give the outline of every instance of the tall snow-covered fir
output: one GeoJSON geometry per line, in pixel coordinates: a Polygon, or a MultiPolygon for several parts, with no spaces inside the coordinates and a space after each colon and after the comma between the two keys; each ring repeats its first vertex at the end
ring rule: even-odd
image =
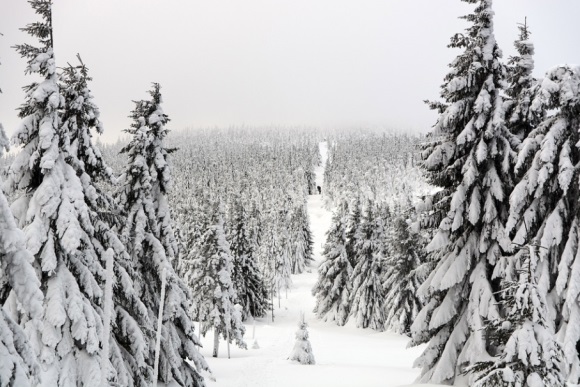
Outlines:
{"type": "Polygon", "coordinates": [[[316,305],[314,311],[318,317],[324,320],[333,321],[340,326],[344,325],[347,322],[350,315],[350,296],[352,288],[351,280],[353,267],[352,268],[351,261],[347,255],[346,225],[346,221],[349,214],[348,203],[345,199],[335,210],[332,220],[331,227],[327,233],[327,238],[324,246],[323,255],[324,259],[318,268],[318,279],[312,292],[316,299],[316,305]]]}
{"type": "Polygon", "coordinates": [[[264,316],[268,307],[268,296],[264,281],[258,267],[257,256],[256,252],[257,246],[252,239],[250,224],[250,217],[240,200],[234,202],[232,225],[230,232],[230,246],[233,257],[233,266],[232,279],[236,293],[236,300],[242,307],[244,320],[247,316],[260,317],[264,316]]]}
{"type": "MultiPolygon", "coordinates": [[[[548,326],[558,331],[559,340],[563,346],[565,357],[565,374],[572,383],[580,382],[580,364],[578,356],[577,344],[580,340],[580,332],[577,327],[580,320],[580,306],[578,302],[580,277],[577,267],[580,263],[577,258],[578,249],[580,212],[578,202],[579,188],[577,167],[580,157],[578,128],[580,124],[580,68],[571,66],[558,66],[548,71],[533,99],[531,109],[539,111],[552,110],[554,114],[547,116],[529,135],[523,142],[516,165],[516,170],[525,173],[510,197],[510,212],[506,227],[512,237],[513,242],[518,245],[530,244],[539,245],[538,282],[539,290],[548,300],[549,319],[548,326]]],[[[510,274],[514,270],[507,262],[502,272],[510,274]]]]}
{"type": "Polygon", "coordinates": [[[385,323],[384,292],[382,282],[382,273],[384,269],[383,240],[385,236],[382,218],[377,216],[370,201],[366,207],[355,237],[354,249],[356,253],[354,259],[356,263],[351,276],[352,288],[350,296],[350,314],[355,320],[356,326],[362,328],[369,328],[383,332],[385,323]]]}
{"type": "Polygon", "coordinates": [[[21,124],[13,137],[13,142],[22,148],[10,167],[7,184],[19,197],[11,206],[23,229],[27,248],[35,257],[35,265],[39,273],[45,298],[43,306],[42,326],[38,335],[31,334],[31,340],[41,363],[41,386],[101,385],[101,367],[102,321],[101,312],[104,269],[94,248],[92,237],[94,233],[85,201],[86,194],[80,177],[70,161],[71,147],[68,127],[62,123],[61,111],[66,108],[53,53],[51,1],[33,0],[30,5],[42,18],[41,22],[29,24],[23,30],[39,40],[40,47],[24,44],[16,46],[17,51],[28,60],[27,73],[41,75],[43,81],[26,86],[26,100],[20,109],[21,124]]]}
{"type": "Polygon", "coordinates": [[[232,279],[232,273],[234,266],[229,244],[225,236],[223,216],[223,209],[219,201],[213,205],[213,212],[208,226],[203,235],[199,255],[191,265],[191,269],[186,275],[187,281],[192,290],[194,303],[194,318],[201,323],[201,334],[205,335],[209,331],[213,330],[214,336],[214,343],[213,356],[218,357],[219,339],[220,335],[228,342],[234,341],[240,348],[246,348],[246,344],[243,339],[245,328],[242,322],[242,316],[234,306],[237,296],[232,279]]]}
{"type": "MultiPolygon", "coordinates": [[[[103,310],[101,317],[109,316],[112,321],[111,337],[105,339],[109,341],[109,360],[112,365],[106,368],[112,372],[107,376],[109,381],[125,385],[146,386],[151,375],[151,370],[145,361],[143,354],[145,346],[144,334],[141,327],[147,326],[149,318],[145,306],[136,291],[133,281],[133,265],[117,231],[123,222],[119,215],[120,211],[111,194],[101,188],[102,182],[112,187],[116,181],[111,169],[106,163],[99,148],[93,143],[93,132],[100,135],[103,130],[100,120],[99,108],[95,105],[88,83],[91,79],[88,75],[88,69],[79,58],[79,66],[70,65],[63,69],[61,87],[64,100],[64,108],[61,117],[64,140],[68,145],[66,161],[76,172],[84,194],[83,218],[88,238],[85,242],[85,255],[93,255],[104,268],[108,250],[114,255],[114,276],[111,280],[116,283],[112,301],[113,310],[103,310]]],[[[104,299],[101,307],[105,309],[104,299]]],[[[102,369],[106,366],[103,362],[102,369]]]]}
{"type": "Polygon", "coordinates": [[[424,279],[422,273],[418,273],[418,268],[424,263],[425,259],[423,240],[419,235],[411,230],[411,226],[407,222],[407,213],[404,212],[392,221],[387,230],[386,240],[389,246],[386,253],[383,275],[383,285],[385,297],[385,322],[386,326],[400,333],[409,335],[411,326],[423,304],[416,293],[424,279]]]}
{"type": "Polygon", "coordinates": [[[485,321],[500,318],[500,313],[492,284],[492,270],[502,253],[502,247],[506,247],[504,225],[508,211],[506,198],[511,188],[511,167],[514,156],[512,137],[504,122],[503,100],[500,91],[505,85],[506,68],[500,61],[501,53],[494,38],[492,0],[463,0],[476,6],[473,13],[464,17],[471,25],[464,34],[456,34],[451,40],[450,47],[462,49],[462,53],[452,63],[441,92],[443,103],[433,105],[441,112],[431,136],[437,140],[425,153],[424,166],[432,183],[445,189],[449,194],[449,211],[427,249],[438,255],[438,263],[418,292],[428,300],[412,326],[412,344],[428,343],[427,347],[415,364],[422,369],[420,381],[436,383],[452,383],[464,371],[465,367],[488,359],[492,350],[483,332],[485,321]]]}
{"type": "Polygon", "coordinates": [[[204,385],[200,371],[208,369],[206,362],[196,348],[199,344],[194,331],[193,321],[189,315],[190,303],[190,291],[183,281],[176,275],[171,262],[177,251],[177,246],[173,232],[171,216],[167,196],[171,183],[170,168],[167,158],[171,150],[165,148],[163,142],[168,130],[165,126],[168,120],[161,107],[162,102],[159,84],[153,84],[150,100],[138,100],[131,116],[134,120],[127,132],[133,136],[130,143],[121,150],[128,155],[129,162],[121,178],[122,186],[117,198],[122,208],[122,215],[126,219],[122,232],[122,238],[132,261],[135,289],[147,310],[149,326],[143,327],[145,343],[143,348],[145,361],[149,367],[153,367],[155,354],[156,324],[160,304],[161,284],[161,276],[164,269],[167,274],[167,284],[163,320],[159,368],[159,380],[165,382],[173,381],[182,386],[204,385]]]}

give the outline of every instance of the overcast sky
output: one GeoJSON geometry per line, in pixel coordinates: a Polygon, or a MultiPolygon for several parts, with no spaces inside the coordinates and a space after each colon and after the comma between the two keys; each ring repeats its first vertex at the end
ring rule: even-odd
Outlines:
{"type": "MultiPolygon", "coordinates": [[[[80,53],[94,80],[91,85],[105,128],[105,140],[115,139],[130,123],[128,116],[135,100],[145,98],[151,82],[161,82],[165,111],[172,119],[170,129],[239,125],[332,126],[381,126],[410,131],[428,131],[436,117],[421,101],[436,98],[448,64],[458,53],[446,47],[452,34],[463,30],[467,24],[457,18],[474,8],[458,0],[78,0],[56,0],[53,10],[56,61],[59,66],[74,63],[76,52],[80,53]]],[[[513,53],[513,41],[517,35],[516,24],[527,16],[536,48],[536,75],[541,76],[548,68],[561,63],[580,63],[580,0],[495,0],[496,36],[506,58],[513,53]]],[[[20,0],[0,0],[0,77],[0,120],[10,134],[20,123],[15,109],[25,100],[21,87],[38,78],[24,75],[25,61],[10,47],[30,39],[17,29],[37,19],[26,1],[20,0]]]]}

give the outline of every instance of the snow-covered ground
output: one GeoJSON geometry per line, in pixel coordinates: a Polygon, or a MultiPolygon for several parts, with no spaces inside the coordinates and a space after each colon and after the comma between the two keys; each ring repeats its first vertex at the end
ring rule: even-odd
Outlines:
{"type": "MultiPolygon", "coordinates": [[[[324,386],[364,387],[377,386],[409,386],[417,378],[418,370],[412,368],[413,361],[421,352],[420,348],[406,349],[407,338],[390,332],[380,333],[366,329],[357,329],[351,321],[344,328],[317,320],[312,312],[316,302],[310,291],[318,278],[316,268],[322,260],[321,254],[326,232],[331,223],[331,213],[323,208],[321,195],[313,195],[309,197],[308,208],[314,240],[314,263],[308,272],[292,277],[294,287],[286,298],[282,297],[280,309],[275,301],[274,323],[270,315],[255,322],[255,339],[260,348],[253,350],[254,339],[252,322],[247,324],[245,337],[249,350],[243,350],[231,345],[231,359],[227,359],[227,347],[225,342],[220,343],[219,358],[212,358],[213,334],[209,333],[202,341],[204,346],[201,350],[214,374],[216,381],[207,380],[208,386],[247,387],[324,386]],[[286,360],[294,345],[294,337],[301,311],[305,313],[311,343],[317,365],[302,365],[286,360]]],[[[326,143],[320,143],[323,165],[326,160],[327,152],[326,143]]],[[[323,166],[316,169],[318,185],[322,186],[323,166]]]]}

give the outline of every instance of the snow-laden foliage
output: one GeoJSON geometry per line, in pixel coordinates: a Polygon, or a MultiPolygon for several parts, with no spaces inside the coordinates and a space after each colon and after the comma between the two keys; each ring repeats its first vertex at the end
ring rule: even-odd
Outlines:
{"type": "MultiPolygon", "coordinates": [[[[113,297],[114,310],[107,312],[112,314],[112,337],[107,339],[110,350],[108,352],[111,365],[107,369],[115,371],[107,377],[116,383],[140,386],[147,385],[151,372],[142,354],[145,344],[140,326],[147,325],[149,316],[145,307],[135,289],[133,282],[133,267],[128,254],[116,231],[123,222],[119,214],[120,210],[114,201],[111,194],[100,187],[104,185],[113,185],[115,180],[111,169],[104,160],[100,150],[93,142],[91,130],[99,134],[104,130],[99,120],[99,109],[94,103],[88,84],[91,79],[88,75],[88,70],[79,57],[80,65],[76,67],[70,65],[63,70],[61,89],[65,102],[62,116],[63,142],[68,145],[66,161],[71,165],[79,179],[84,195],[84,209],[86,229],[91,238],[84,250],[84,254],[98,260],[104,269],[108,250],[114,255],[114,281],[118,281],[113,297]]],[[[101,306],[104,310],[104,301],[101,306]]]]}
{"type": "Polygon", "coordinates": [[[215,337],[213,356],[218,357],[219,334],[229,342],[234,342],[241,348],[247,347],[243,339],[245,330],[240,312],[236,309],[234,303],[237,298],[236,290],[232,281],[232,275],[234,268],[230,247],[225,235],[223,217],[223,208],[218,201],[212,207],[212,215],[210,219],[209,226],[202,237],[199,254],[190,265],[191,269],[185,275],[185,280],[192,290],[194,307],[192,317],[201,323],[201,334],[205,335],[208,331],[213,330],[215,337]]]}
{"type": "Polygon", "coordinates": [[[373,205],[369,202],[366,206],[363,218],[355,236],[356,240],[354,247],[355,254],[354,259],[355,264],[352,274],[352,291],[350,295],[351,314],[355,321],[357,327],[368,328],[383,332],[385,323],[384,292],[382,284],[384,265],[383,239],[385,238],[383,220],[375,215],[373,205]]]}
{"type": "Polygon", "coordinates": [[[363,202],[370,200],[377,204],[385,202],[392,206],[399,203],[407,203],[409,199],[429,193],[432,187],[427,184],[417,165],[418,156],[416,148],[420,138],[406,135],[387,133],[343,133],[339,132],[328,137],[329,149],[329,156],[325,170],[323,193],[325,197],[326,205],[331,209],[344,199],[359,196],[363,202]]]}
{"type": "Polygon", "coordinates": [[[327,233],[327,237],[323,251],[323,260],[318,269],[318,279],[312,291],[316,299],[316,305],[314,311],[318,318],[328,321],[333,321],[340,326],[344,325],[348,320],[350,313],[350,293],[352,289],[351,279],[353,267],[347,253],[346,221],[349,215],[348,202],[344,199],[335,210],[330,228],[327,233]]]}
{"type": "MultiPolygon", "coordinates": [[[[14,295],[12,302],[16,303],[19,311],[26,314],[25,318],[28,322],[26,327],[28,331],[34,331],[38,329],[43,312],[43,295],[40,289],[40,283],[32,266],[34,258],[30,252],[26,250],[23,233],[18,229],[3,191],[0,188],[0,386],[32,386],[38,383],[40,370],[37,360],[37,356],[34,352],[23,329],[15,322],[3,307],[11,290],[14,295]]],[[[4,150],[8,150],[8,140],[0,123],[0,157],[3,157],[4,150]]]]}
{"type": "Polygon", "coordinates": [[[478,375],[473,387],[493,387],[498,386],[531,387],[541,386],[550,387],[557,387],[566,385],[563,371],[563,350],[556,340],[553,329],[550,328],[546,295],[539,286],[539,278],[542,274],[539,266],[538,247],[528,245],[519,250],[515,256],[511,257],[517,277],[514,281],[504,281],[501,296],[502,307],[506,312],[506,316],[500,319],[490,321],[486,329],[487,336],[495,343],[499,353],[495,360],[477,363],[467,370],[478,375]]]}
{"type": "Polygon", "coordinates": [[[526,23],[518,26],[520,34],[514,45],[518,54],[509,58],[508,65],[508,74],[507,76],[508,86],[505,91],[508,98],[505,103],[506,115],[506,123],[509,127],[511,132],[521,141],[525,139],[529,134],[545,116],[545,110],[541,109],[531,109],[533,97],[537,90],[539,81],[533,77],[532,73],[534,69],[534,61],[533,56],[535,52],[534,46],[530,39],[531,34],[526,23]]]}
{"type": "Polygon", "coordinates": [[[268,308],[268,295],[261,275],[258,266],[257,257],[257,246],[252,240],[252,235],[250,227],[250,213],[241,203],[238,195],[234,196],[233,212],[229,234],[230,247],[233,260],[233,270],[231,274],[236,294],[235,302],[242,306],[242,316],[245,320],[248,316],[263,316],[268,308]]]}
{"type": "Polygon", "coordinates": [[[456,34],[451,40],[450,46],[464,50],[452,63],[441,92],[443,103],[431,104],[441,112],[430,136],[433,140],[424,151],[424,165],[431,183],[441,187],[448,196],[444,200],[449,210],[439,225],[439,229],[427,249],[437,255],[437,264],[419,290],[419,295],[428,300],[411,327],[413,345],[428,342],[427,347],[415,364],[422,369],[420,381],[435,383],[452,383],[464,367],[488,359],[489,342],[483,333],[484,321],[499,318],[500,314],[491,280],[491,272],[506,245],[504,225],[508,210],[506,198],[511,188],[511,166],[515,156],[512,147],[514,141],[504,122],[503,102],[501,92],[506,74],[505,66],[500,62],[501,53],[494,38],[492,0],[463,0],[476,5],[475,12],[464,17],[471,25],[464,34],[456,34]]]}
{"type": "Polygon", "coordinates": [[[424,279],[424,275],[420,270],[426,260],[425,245],[425,238],[420,231],[412,228],[418,220],[412,218],[413,211],[404,211],[387,225],[385,238],[386,246],[383,276],[383,286],[385,294],[385,309],[386,313],[385,320],[386,326],[398,333],[410,335],[410,327],[417,316],[422,306],[422,302],[417,293],[420,286],[424,279]]]}
{"type": "MultiPolygon", "coordinates": [[[[172,151],[163,145],[168,130],[165,126],[169,119],[162,110],[159,84],[153,84],[150,100],[138,100],[131,116],[134,121],[126,132],[133,136],[129,144],[122,149],[129,159],[121,180],[122,187],[117,196],[125,223],[122,228],[122,238],[130,257],[135,290],[146,308],[148,320],[143,328],[141,355],[148,366],[153,368],[155,353],[156,323],[160,305],[162,271],[166,271],[167,282],[162,331],[162,341],[159,368],[159,380],[167,383],[173,381],[181,386],[204,385],[200,372],[209,368],[196,347],[198,343],[189,311],[190,305],[189,289],[175,272],[171,263],[177,253],[177,246],[172,227],[171,213],[167,197],[171,184],[170,168],[167,155],[172,151]]],[[[129,331],[136,328],[126,327],[129,331]]]]}
{"type": "MultiPolygon", "coordinates": [[[[533,99],[531,109],[539,111],[550,110],[555,111],[544,120],[525,138],[515,167],[525,173],[510,197],[510,212],[506,227],[511,234],[514,244],[521,245],[531,243],[541,246],[540,257],[544,271],[539,283],[540,290],[549,300],[550,320],[547,325],[556,328],[566,356],[566,374],[573,383],[580,381],[580,364],[576,345],[580,340],[580,332],[577,328],[579,316],[577,266],[579,214],[578,210],[579,178],[577,168],[580,158],[578,129],[580,125],[580,68],[571,66],[558,66],[548,71],[533,99]]],[[[502,267],[498,269],[497,275],[504,273],[513,276],[509,261],[503,262],[502,267]]]]}
{"type": "Polygon", "coordinates": [[[304,318],[304,314],[302,314],[301,319],[298,325],[299,329],[296,331],[295,336],[296,340],[292,352],[289,357],[289,360],[296,361],[302,364],[311,365],[315,364],[315,360],[312,349],[311,345],[308,339],[308,333],[307,328],[308,326],[304,318]]]}
{"type": "MultiPolygon", "coordinates": [[[[104,269],[97,253],[99,247],[94,240],[96,231],[91,218],[91,211],[86,202],[95,196],[87,189],[72,158],[77,155],[72,147],[66,117],[60,112],[68,108],[59,80],[53,53],[50,1],[34,0],[30,3],[43,20],[29,25],[23,30],[40,40],[40,48],[25,44],[16,46],[17,51],[28,60],[27,73],[40,75],[44,81],[26,86],[26,101],[19,111],[23,122],[13,136],[13,142],[21,148],[10,167],[7,185],[18,198],[11,207],[24,232],[26,247],[34,255],[44,294],[42,325],[39,332],[30,332],[31,342],[41,362],[41,386],[101,385],[101,366],[100,349],[102,345],[102,285],[104,281],[104,269]]],[[[19,316],[21,324],[26,324],[26,317],[19,316]]]]}
{"type": "MultiPolygon", "coordinates": [[[[421,203],[420,197],[431,192],[433,188],[426,183],[417,165],[416,138],[398,134],[355,133],[337,133],[327,139],[330,144],[329,157],[326,167],[323,193],[327,206],[335,206],[331,225],[324,248],[324,260],[319,267],[319,278],[312,292],[318,300],[314,311],[320,319],[334,321],[338,325],[344,325],[352,315],[358,321],[358,325],[382,331],[387,327],[402,333],[409,329],[403,327],[407,320],[414,320],[418,307],[413,303],[408,314],[397,309],[407,301],[406,293],[398,290],[409,288],[409,282],[416,284],[424,278],[425,268],[421,271],[408,273],[413,279],[402,274],[389,277],[388,273],[393,270],[398,240],[387,236],[393,233],[391,218],[414,212],[412,202],[421,203]],[[389,324],[385,327],[386,312],[392,313],[389,324]],[[400,324],[395,322],[394,314],[398,317],[405,315],[400,324]],[[391,208],[396,208],[398,213],[393,215],[391,208]],[[352,272],[358,267],[356,275],[352,272]]],[[[411,296],[418,302],[417,294],[411,296]]],[[[416,233],[425,232],[418,229],[416,233]]]]}

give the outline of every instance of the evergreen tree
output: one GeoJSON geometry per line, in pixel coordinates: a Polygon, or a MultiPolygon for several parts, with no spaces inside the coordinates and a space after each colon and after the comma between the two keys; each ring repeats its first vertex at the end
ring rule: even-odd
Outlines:
{"type": "Polygon", "coordinates": [[[507,314],[504,318],[493,321],[486,327],[487,335],[495,342],[501,354],[494,360],[477,363],[466,371],[476,373],[477,379],[474,386],[479,387],[511,386],[530,387],[538,386],[557,387],[566,385],[562,364],[564,357],[561,347],[556,341],[554,333],[549,324],[547,301],[544,293],[538,285],[538,248],[534,246],[526,246],[514,256],[514,267],[518,277],[518,281],[504,281],[502,293],[502,306],[507,314]]]}
{"type": "Polygon", "coordinates": [[[518,54],[509,58],[506,95],[510,98],[506,101],[506,122],[513,134],[522,142],[545,116],[545,110],[541,109],[531,109],[532,101],[540,83],[533,77],[534,61],[533,56],[535,51],[534,46],[530,39],[531,32],[528,30],[527,22],[517,26],[520,32],[519,37],[514,43],[516,49],[518,54]]]}
{"type": "Polygon", "coordinates": [[[248,214],[243,205],[238,198],[234,203],[234,215],[230,235],[230,246],[233,257],[233,265],[232,280],[237,295],[236,302],[240,304],[243,312],[242,316],[244,320],[249,316],[256,317],[260,317],[264,316],[268,307],[268,298],[266,289],[260,272],[257,265],[257,255],[255,251],[256,246],[251,240],[250,230],[248,228],[250,221],[248,214]]]}
{"type": "Polygon", "coordinates": [[[301,319],[298,325],[299,327],[295,335],[296,339],[294,347],[292,352],[288,359],[299,362],[301,364],[305,364],[310,365],[315,364],[315,359],[313,354],[311,345],[308,339],[308,333],[307,328],[308,326],[304,318],[303,312],[301,315],[301,319]]]}
{"type": "Polygon", "coordinates": [[[129,162],[121,178],[122,187],[118,197],[126,221],[122,231],[122,237],[134,266],[134,282],[137,293],[147,309],[149,325],[144,327],[146,346],[143,356],[149,367],[154,366],[157,315],[160,307],[161,281],[162,271],[166,270],[167,285],[162,330],[162,343],[160,351],[159,380],[166,383],[173,381],[182,386],[203,385],[203,379],[199,372],[209,369],[202,356],[195,347],[199,344],[195,335],[193,323],[189,315],[189,290],[173,269],[171,262],[177,251],[167,196],[171,184],[170,169],[167,158],[172,150],[165,148],[163,142],[168,132],[164,125],[169,121],[161,107],[160,85],[154,83],[150,100],[137,101],[131,116],[135,122],[125,131],[133,136],[130,143],[121,151],[129,156],[129,162]],[[193,361],[194,368],[187,360],[193,361]]]}
{"type": "Polygon", "coordinates": [[[93,143],[91,130],[102,135],[103,129],[99,119],[99,109],[94,103],[88,84],[91,79],[88,75],[88,69],[79,58],[80,65],[76,67],[70,65],[63,70],[62,82],[60,86],[64,99],[64,108],[61,116],[63,141],[67,144],[66,161],[74,169],[82,187],[84,197],[83,218],[87,235],[85,251],[85,255],[90,254],[104,266],[106,259],[106,251],[111,249],[115,255],[114,276],[119,281],[113,296],[113,303],[115,307],[113,311],[113,337],[109,338],[110,360],[113,366],[107,368],[115,371],[111,380],[124,385],[144,386],[149,384],[148,380],[152,371],[145,361],[142,353],[145,349],[146,343],[141,327],[149,324],[147,310],[137,294],[133,281],[134,274],[131,260],[116,231],[123,224],[119,214],[120,210],[110,195],[99,187],[104,184],[111,186],[116,182],[111,169],[106,163],[98,147],[93,143]]]}
{"type": "Polygon", "coordinates": [[[351,202],[349,206],[350,212],[346,222],[346,244],[345,248],[347,257],[350,262],[351,266],[354,268],[357,262],[356,259],[356,251],[355,247],[358,230],[360,226],[362,217],[360,197],[356,196],[355,198],[351,199],[351,202]]]}
{"type": "Polygon", "coordinates": [[[202,238],[202,246],[199,256],[195,262],[192,271],[186,277],[193,293],[196,305],[194,319],[201,322],[201,334],[205,335],[210,330],[214,330],[214,343],[213,356],[218,357],[219,339],[220,334],[229,342],[235,341],[238,346],[245,349],[247,344],[242,340],[245,329],[242,323],[240,314],[234,307],[234,303],[237,298],[236,291],[232,282],[233,260],[228,243],[225,236],[222,210],[219,204],[214,206],[210,225],[205,232],[202,238]]]}
{"type": "MultiPolygon", "coordinates": [[[[577,271],[579,209],[578,202],[579,191],[577,166],[580,161],[579,138],[577,129],[580,124],[580,69],[576,67],[559,66],[548,71],[532,104],[532,109],[553,110],[554,114],[544,119],[530,134],[524,142],[518,157],[516,171],[522,170],[525,174],[515,188],[510,198],[510,213],[506,228],[511,234],[516,245],[534,244],[541,246],[539,268],[541,274],[538,285],[544,297],[553,301],[548,303],[551,319],[546,323],[551,327],[556,327],[564,350],[566,365],[564,372],[572,383],[580,382],[580,364],[577,347],[580,340],[580,333],[577,328],[580,315],[578,300],[580,282],[577,271]]],[[[502,261],[502,266],[497,268],[497,277],[514,276],[508,260],[502,261]]]]}
{"type": "Polygon", "coordinates": [[[462,0],[477,5],[473,13],[464,17],[471,25],[465,34],[456,34],[451,40],[450,47],[464,50],[451,64],[452,71],[446,76],[441,95],[445,102],[432,105],[441,112],[432,134],[440,140],[429,149],[424,165],[431,182],[453,195],[448,198],[449,210],[427,250],[437,253],[437,265],[418,291],[427,301],[412,326],[412,345],[429,342],[427,347],[415,365],[422,368],[420,382],[453,383],[462,367],[472,365],[489,357],[488,351],[494,351],[483,332],[484,321],[500,318],[500,314],[491,281],[492,270],[506,245],[504,223],[507,217],[507,204],[505,200],[511,189],[511,170],[514,154],[511,148],[514,142],[504,123],[503,103],[500,91],[507,71],[500,61],[501,53],[494,38],[492,0],[462,0]]]}
{"type": "Polygon", "coordinates": [[[344,325],[348,320],[350,313],[350,293],[352,288],[351,281],[352,272],[353,268],[347,255],[346,248],[347,243],[346,236],[346,221],[349,214],[348,204],[344,199],[336,209],[333,215],[331,226],[327,233],[327,238],[324,246],[323,253],[324,260],[320,265],[318,269],[318,279],[312,291],[316,299],[316,305],[314,311],[319,319],[334,321],[340,326],[344,325]]]}
{"type": "Polygon", "coordinates": [[[10,167],[8,185],[12,190],[22,192],[12,207],[24,231],[26,247],[34,255],[45,297],[40,334],[31,334],[31,341],[39,356],[42,368],[41,385],[101,385],[101,369],[100,349],[102,342],[102,286],[104,282],[104,268],[96,253],[93,239],[94,231],[85,199],[91,193],[87,192],[70,159],[71,151],[69,128],[62,124],[61,110],[67,108],[60,86],[53,53],[51,1],[33,0],[30,4],[43,21],[27,25],[23,30],[40,40],[40,48],[25,44],[16,46],[17,51],[29,60],[26,73],[38,73],[45,80],[25,87],[26,101],[18,114],[23,120],[12,141],[22,149],[10,167]]]}
{"type": "Polygon", "coordinates": [[[357,263],[353,270],[352,277],[352,292],[350,296],[351,314],[356,320],[356,327],[369,328],[383,332],[385,323],[384,294],[382,284],[382,272],[384,263],[383,248],[384,229],[381,217],[376,217],[370,201],[366,207],[362,222],[357,233],[355,247],[356,255],[355,259],[357,263]]]}
{"type": "MultiPolygon", "coordinates": [[[[27,322],[27,331],[37,330],[43,313],[43,295],[40,289],[40,283],[32,266],[34,258],[25,247],[24,236],[17,226],[3,192],[0,188],[0,386],[31,386],[39,383],[38,377],[40,373],[37,357],[32,348],[24,331],[10,316],[3,306],[11,290],[13,295],[13,301],[19,305],[13,309],[25,310],[27,322]]],[[[0,157],[2,157],[5,149],[8,150],[8,140],[0,123],[0,157]]]]}
{"type": "Polygon", "coordinates": [[[312,253],[312,235],[310,229],[307,213],[305,205],[300,205],[293,208],[291,218],[291,243],[293,248],[292,261],[292,266],[291,270],[292,274],[301,274],[309,263],[313,260],[312,253]]]}
{"type": "Polygon", "coordinates": [[[421,301],[418,297],[417,292],[424,278],[415,271],[425,262],[424,245],[421,245],[421,237],[411,231],[404,214],[396,218],[390,228],[386,238],[390,247],[387,254],[383,276],[383,287],[385,292],[386,326],[402,334],[410,335],[410,328],[422,306],[421,301]]]}

